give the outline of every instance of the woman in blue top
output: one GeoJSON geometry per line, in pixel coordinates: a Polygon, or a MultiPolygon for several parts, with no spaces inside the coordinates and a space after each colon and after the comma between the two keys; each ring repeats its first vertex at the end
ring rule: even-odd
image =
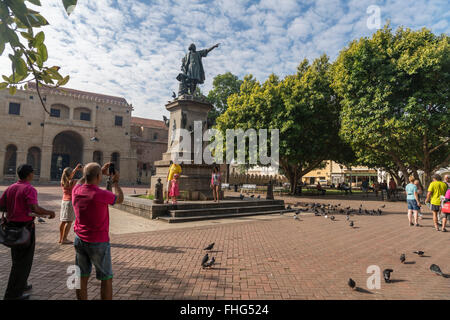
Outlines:
{"type": "Polygon", "coordinates": [[[414,177],[410,177],[409,179],[410,183],[406,185],[405,190],[407,198],[408,210],[408,215],[409,225],[412,226],[415,224],[416,228],[417,227],[419,226],[418,221],[418,213],[420,209],[421,204],[420,203],[418,195],[419,195],[417,186],[414,183],[414,177]],[[414,224],[412,222],[412,214],[414,214],[414,224]]]}

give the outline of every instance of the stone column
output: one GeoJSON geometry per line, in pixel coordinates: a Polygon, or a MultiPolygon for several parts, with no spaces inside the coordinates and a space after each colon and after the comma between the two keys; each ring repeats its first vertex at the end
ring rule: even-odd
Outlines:
{"type": "Polygon", "coordinates": [[[5,153],[7,153],[3,150],[1,150],[0,153],[0,181],[3,180],[4,176],[4,169],[5,153]]]}
{"type": "Polygon", "coordinates": [[[49,182],[51,177],[50,178],[51,170],[52,146],[51,145],[47,146],[43,146],[42,148],[41,161],[41,167],[40,182],[49,182]]]}

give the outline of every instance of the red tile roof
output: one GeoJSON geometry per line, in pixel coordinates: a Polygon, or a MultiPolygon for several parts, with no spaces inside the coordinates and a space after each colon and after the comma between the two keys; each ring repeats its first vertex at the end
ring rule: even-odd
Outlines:
{"type": "MultiPolygon", "coordinates": [[[[40,87],[40,93],[46,93],[64,95],[73,96],[81,98],[103,102],[108,103],[119,104],[129,106],[125,98],[89,92],[78,90],[62,87],[56,88],[40,87]]],[[[30,81],[28,84],[28,89],[35,91],[36,87],[35,83],[30,81]]]]}
{"type": "Polygon", "coordinates": [[[131,125],[141,126],[149,128],[167,129],[167,127],[165,125],[164,121],[157,120],[151,119],[142,118],[138,117],[132,117],[131,120],[131,125]]]}

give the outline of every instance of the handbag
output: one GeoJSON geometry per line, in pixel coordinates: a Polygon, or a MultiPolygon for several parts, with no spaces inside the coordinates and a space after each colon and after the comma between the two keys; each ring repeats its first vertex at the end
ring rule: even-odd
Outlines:
{"type": "MultiPolygon", "coordinates": [[[[0,243],[10,248],[25,247],[29,245],[31,240],[31,233],[28,228],[28,224],[24,226],[14,226],[8,223],[5,216],[5,212],[3,212],[2,217],[0,221],[0,243]]],[[[5,198],[5,204],[6,202],[6,196],[5,198]]]]}
{"type": "Polygon", "coordinates": [[[448,202],[444,202],[442,206],[441,211],[443,213],[450,214],[450,201],[446,201],[448,202]]]}

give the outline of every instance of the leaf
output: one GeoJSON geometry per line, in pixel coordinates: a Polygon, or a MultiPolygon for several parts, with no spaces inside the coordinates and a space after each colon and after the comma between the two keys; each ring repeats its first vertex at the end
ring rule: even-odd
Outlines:
{"type": "Polygon", "coordinates": [[[62,0],[64,7],[68,15],[70,15],[74,10],[77,4],[77,0],[62,0]]]}
{"type": "Polygon", "coordinates": [[[7,82],[1,82],[0,85],[0,90],[3,90],[7,88],[8,84],[7,82]]]}
{"type": "Polygon", "coordinates": [[[43,62],[47,61],[48,57],[48,53],[45,44],[41,43],[41,44],[37,46],[38,53],[40,57],[42,62],[43,62]]]}
{"type": "Polygon", "coordinates": [[[35,5],[40,6],[41,6],[41,4],[40,0],[26,0],[29,2],[35,5]]]}
{"type": "Polygon", "coordinates": [[[36,47],[43,43],[45,39],[45,35],[43,31],[41,31],[37,34],[36,35],[34,39],[34,46],[36,47]]]}
{"type": "Polygon", "coordinates": [[[23,37],[28,40],[30,41],[34,40],[34,39],[33,35],[27,32],[20,32],[20,33],[22,36],[23,37]]]}
{"type": "Polygon", "coordinates": [[[59,81],[63,80],[63,78],[59,73],[58,71],[54,69],[54,67],[50,68],[47,69],[47,70],[50,75],[54,78],[59,81]]]}
{"type": "Polygon", "coordinates": [[[31,26],[29,21],[27,17],[28,11],[27,7],[26,6],[23,1],[15,0],[7,0],[6,2],[12,11],[13,13],[20,21],[21,22],[28,27],[30,27],[31,26]]]}
{"type": "Polygon", "coordinates": [[[2,75],[2,78],[8,83],[10,83],[10,81],[9,77],[8,77],[4,75],[2,75]]]}
{"type": "Polygon", "coordinates": [[[57,85],[59,86],[63,86],[67,84],[70,79],[70,76],[68,75],[65,77],[60,81],[59,81],[57,85]]]}
{"type": "Polygon", "coordinates": [[[17,88],[15,86],[11,86],[10,85],[9,90],[10,95],[15,95],[15,94],[17,90],[17,88]]]}

